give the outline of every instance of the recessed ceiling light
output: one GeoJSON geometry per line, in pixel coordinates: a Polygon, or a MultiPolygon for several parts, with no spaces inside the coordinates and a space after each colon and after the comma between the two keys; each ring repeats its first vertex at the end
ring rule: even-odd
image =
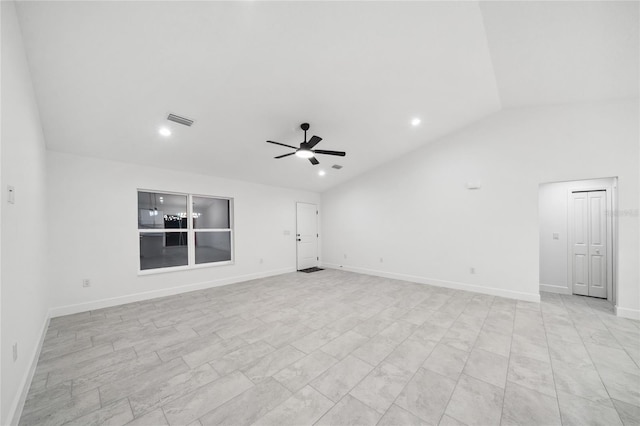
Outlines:
{"type": "Polygon", "coordinates": [[[160,135],[161,135],[165,137],[169,137],[172,133],[170,129],[166,127],[161,127],[158,131],[160,135]]]}
{"type": "Polygon", "coordinates": [[[318,173],[319,176],[323,176],[327,173],[323,170],[320,170],[318,173]]]}
{"type": "Polygon", "coordinates": [[[416,117],[411,120],[411,125],[413,126],[417,126],[421,123],[421,119],[416,117]]]}

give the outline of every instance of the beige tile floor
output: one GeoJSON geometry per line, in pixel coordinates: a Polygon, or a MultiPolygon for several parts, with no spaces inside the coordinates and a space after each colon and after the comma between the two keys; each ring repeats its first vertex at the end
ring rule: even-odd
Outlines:
{"type": "Polygon", "coordinates": [[[576,296],[542,295],[542,304],[531,303],[332,270],[308,274],[295,273],[52,319],[20,422],[21,425],[154,425],[328,425],[466,425],[530,424],[539,425],[636,425],[640,423],[640,323],[615,317],[606,301],[576,296]]]}

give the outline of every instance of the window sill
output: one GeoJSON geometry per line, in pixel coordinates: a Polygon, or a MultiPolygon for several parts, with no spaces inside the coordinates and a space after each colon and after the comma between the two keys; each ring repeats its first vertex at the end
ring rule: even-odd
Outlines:
{"type": "Polygon", "coordinates": [[[226,261],[210,263],[199,264],[188,266],[179,266],[175,267],[159,268],[143,270],[138,270],[137,276],[153,275],[174,272],[188,271],[193,270],[216,267],[231,265],[236,263],[232,260],[230,261],[226,261]]]}

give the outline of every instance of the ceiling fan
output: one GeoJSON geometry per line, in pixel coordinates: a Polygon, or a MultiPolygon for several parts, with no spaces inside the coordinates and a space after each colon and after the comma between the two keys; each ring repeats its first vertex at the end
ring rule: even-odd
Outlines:
{"type": "Polygon", "coordinates": [[[300,127],[304,132],[304,142],[302,142],[298,148],[293,146],[273,141],[266,141],[266,142],[295,149],[295,151],[290,153],[274,157],[276,159],[283,158],[294,154],[299,157],[308,159],[314,166],[320,163],[315,157],[315,154],[331,155],[338,156],[345,156],[346,152],[340,151],[316,150],[312,149],[323,139],[317,136],[312,136],[308,142],[307,139],[307,131],[310,126],[308,123],[302,123],[300,127]]]}

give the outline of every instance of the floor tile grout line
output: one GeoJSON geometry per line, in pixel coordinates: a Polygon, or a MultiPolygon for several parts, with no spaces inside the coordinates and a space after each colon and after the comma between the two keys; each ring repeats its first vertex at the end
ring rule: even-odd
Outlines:
{"type": "MultiPolygon", "coordinates": [[[[359,399],[355,396],[350,394],[353,389],[354,389],[363,381],[375,370],[379,367],[380,367],[382,363],[386,361],[386,360],[390,354],[389,354],[382,360],[377,364],[359,381],[347,391],[347,393],[341,397],[339,401],[334,404],[334,407],[348,395],[349,395],[357,400],[374,411],[379,414],[379,412],[375,409],[359,399]]],[[[412,333],[404,339],[397,345],[396,344],[396,348],[409,339],[409,337],[414,333],[412,333]]],[[[394,402],[392,402],[385,412],[380,418],[381,419],[382,419],[388,410],[389,407],[394,404],[395,400],[394,398],[394,402]]],[[[362,360],[356,356],[353,357],[355,357],[366,363],[370,365],[372,365],[367,362],[368,361],[362,360]]],[[[387,328],[391,327],[391,325],[401,320],[397,319],[388,327],[387,328]]],[[[346,356],[349,356],[354,352],[357,348],[352,351],[346,356]]],[[[380,332],[384,331],[384,329],[379,332],[374,337],[380,334],[380,332]]],[[[332,399],[323,394],[326,397],[330,400],[332,399]]],[[[310,380],[309,384],[313,387],[310,380]]],[[[318,390],[318,393],[319,391],[322,395],[322,392],[318,390]]],[[[313,388],[317,390],[315,387],[313,388]]],[[[320,373],[323,374],[325,373],[320,373]]]]}
{"type": "MultiPolygon", "coordinates": [[[[556,375],[555,371],[553,367],[553,362],[550,351],[549,346],[548,337],[546,333],[546,325],[545,320],[543,315],[543,327],[545,331],[545,336],[550,365],[552,374],[552,378],[554,383],[554,389],[556,396],[556,403],[558,408],[558,412],[560,419],[561,424],[565,423],[563,420],[563,410],[561,409],[561,405],[559,399],[559,392],[557,388],[555,377],[556,375]]],[[[568,310],[566,307],[565,301],[561,298],[561,300],[568,312],[568,310]]],[[[574,326],[575,329],[575,323],[574,326]]]]}
{"type": "MultiPolygon", "coordinates": [[[[605,323],[601,321],[599,317],[598,317],[605,327],[607,331],[614,339],[620,346],[622,349],[636,365],[640,371],[640,360],[634,358],[629,352],[626,347],[625,347],[614,333],[611,333],[610,327],[605,323]]],[[[640,352],[640,340],[636,343],[638,343],[638,349],[640,352]]],[[[638,336],[640,339],[640,329],[638,332],[638,336]]]]}
{"type": "MultiPolygon", "coordinates": [[[[460,379],[465,369],[476,342],[481,331],[491,310],[491,308],[495,302],[495,296],[492,300],[491,306],[488,311],[483,320],[482,324],[478,333],[472,345],[463,367],[459,374],[455,384],[442,413],[440,417],[438,422],[441,422],[443,417],[446,413],[448,407],[451,402],[451,399],[460,381],[460,379]]],[[[504,390],[503,392],[503,402],[504,400],[504,390]]],[[[464,307],[468,306],[468,304],[464,307]]],[[[502,409],[501,414],[502,416],[502,409]]],[[[514,316],[515,319],[515,313],[514,316]]]]}
{"type": "MultiPolygon", "coordinates": [[[[342,396],[338,402],[334,403],[334,404],[327,412],[331,409],[346,397],[346,395],[350,395],[350,392],[354,389],[376,369],[389,357],[387,356],[375,366],[370,370],[370,372],[365,375],[358,383],[349,389],[349,391],[342,396]]],[[[339,363],[345,359],[346,359],[346,357],[351,355],[358,348],[356,348],[348,354],[343,359],[338,361],[338,362],[321,373],[313,379],[308,382],[307,384],[331,401],[333,402],[333,400],[319,390],[314,387],[311,383],[311,382],[319,377],[331,368],[339,363]]],[[[350,396],[354,398],[355,398],[366,406],[372,409],[377,413],[379,413],[379,412],[364,402],[359,400],[358,398],[352,395],[350,396]]],[[[407,340],[408,340],[413,333],[411,333],[396,346],[396,348],[406,341],[407,340]]],[[[390,326],[385,328],[386,329],[390,327],[395,323],[400,321],[400,319],[396,319],[390,326]]],[[[355,326],[350,329],[344,332],[343,333],[343,334],[351,330],[357,326],[355,326]]],[[[374,337],[380,334],[380,332],[384,331],[384,329],[374,335],[374,337]]],[[[322,346],[321,347],[320,347],[314,350],[321,350],[322,346]]],[[[363,360],[360,360],[370,365],[372,365],[363,360]]],[[[377,314],[369,318],[368,319],[375,317],[377,314]]],[[[391,406],[395,402],[395,398],[393,403],[392,401],[391,406]]],[[[361,358],[355,357],[359,360],[361,358]]],[[[384,415],[384,414],[380,417],[381,419],[384,415]]],[[[372,339],[370,338],[369,337],[368,341],[372,339]]],[[[317,420],[319,421],[321,417],[317,420]]],[[[325,411],[325,413],[323,415],[327,413],[325,411]]],[[[330,343],[329,341],[327,344],[330,343]]],[[[362,336],[365,337],[367,336],[362,336]]],[[[386,410],[385,413],[386,415],[386,410]]]]}
{"type": "Polygon", "coordinates": [[[132,420],[130,422],[134,420],[135,420],[135,414],[132,406],[129,397],[126,397],[127,402],[132,416],[132,420]]]}
{"type": "Polygon", "coordinates": [[[509,351],[507,363],[507,371],[505,377],[505,381],[504,390],[500,420],[501,425],[504,416],[504,412],[506,396],[507,392],[507,387],[509,375],[509,371],[511,362],[511,358],[513,341],[513,335],[515,332],[515,323],[517,311],[517,302],[513,310],[512,329],[510,339],[509,351]]]}
{"type": "MultiPolygon", "coordinates": [[[[385,412],[385,416],[391,406],[394,405],[399,397],[409,384],[414,378],[418,371],[421,369],[428,358],[428,356],[418,369],[413,374],[402,389],[394,399],[385,412]]],[[[436,345],[437,346],[451,328],[455,322],[462,314],[464,310],[468,305],[470,298],[456,317],[451,323],[451,324],[436,345]]],[[[450,401],[451,396],[455,390],[459,380],[460,376],[459,375],[457,379],[447,403],[444,407],[443,414],[439,417],[442,418],[450,401]]],[[[423,421],[427,421],[414,413],[413,414],[417,417],[422,419],[423,421]]],[[[451,299],[451,296],[447,300],[451,299]]],[[[433,351],[430,353],[430,356],[433,351]]],[[[434,348],[435,350],[435,345],[434,348]]]]}
{"type": "MultiPolygon", "coordinates": [[[[599,370],[593,360],[593,358],[586,345],[582,336],[578,333],[579,336],[587,354],[599,379],[601,384],[608,396],[612,406],[618,416],[618,418],[622,424],[622,419],[618,410],[616,406],[613,402],[613,399],[610,394],[609,390],[602,379],[601,374],[599,370]]],[[[571,320],[575,329],[575,323],[572,318],[571,320]]],[[[588,399],[578,395],[574,395],[586,399],[588,399]]],[[[557,388],[555,392],[559,395],[557,388]]],[[[554,377],[555,375],[555,371],[553,371],[554,377]]],[[[559,403],[559,396],[558,397],[558,405],[559,403]]],[[[595,405],[597,403],[592,401],[595,405]]]]}

